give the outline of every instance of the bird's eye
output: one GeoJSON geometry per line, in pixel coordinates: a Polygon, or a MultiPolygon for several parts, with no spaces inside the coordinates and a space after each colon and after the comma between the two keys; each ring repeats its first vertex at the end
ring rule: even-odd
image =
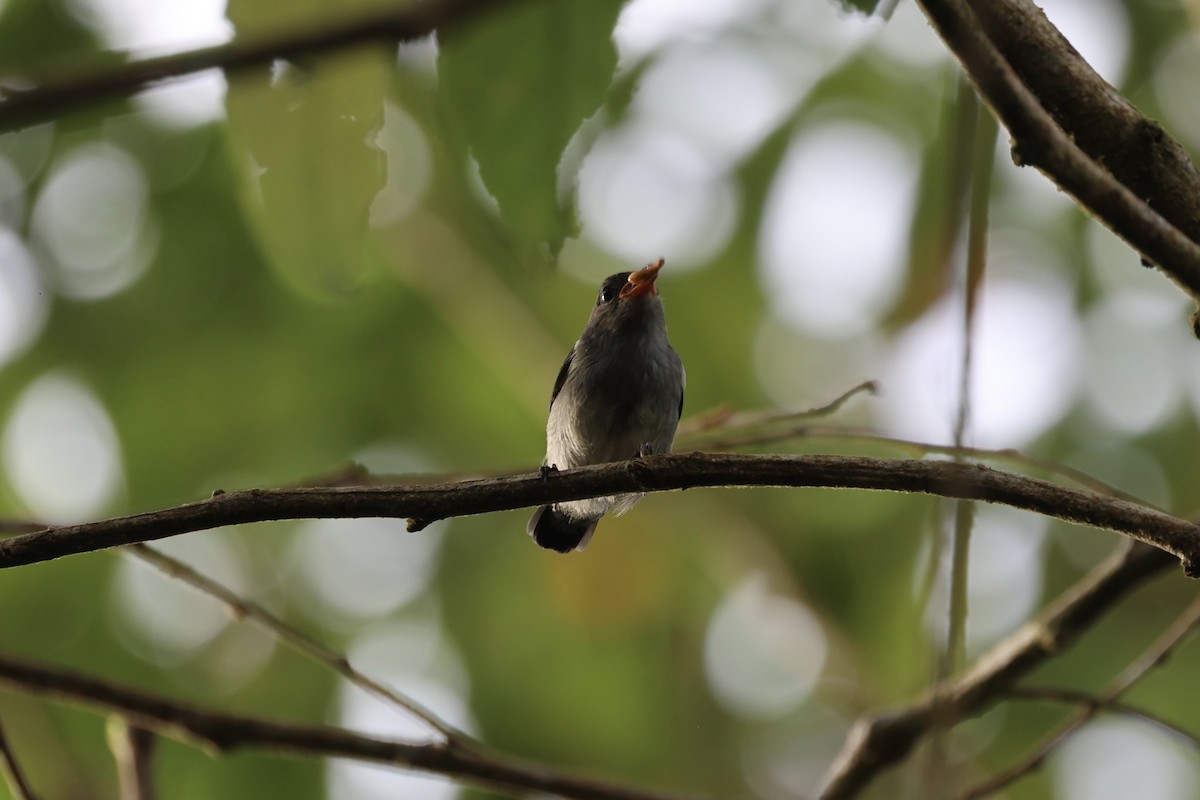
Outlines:
{"type": "Polygon", "coordinates": [[[607,286],[602,289],[599,298],[600,303],[610,303],[616,296],[616,290],[607,286]]]}

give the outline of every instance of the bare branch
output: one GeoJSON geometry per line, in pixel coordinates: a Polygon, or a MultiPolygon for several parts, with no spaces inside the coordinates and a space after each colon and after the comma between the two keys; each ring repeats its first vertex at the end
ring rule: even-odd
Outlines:
{"type": "Polygon", "coordinates": [[[1050,735],[1027,757],[1017,764],[968,790],[961,795],[962,800],[972,800],[992,795],[1039,768],[1053,752],[1077,730],[1096,715],[1103,705],[1115,701],[1152,670],[1163,663],[1172,651],[1200,625],[1200,599],[1197,599],[1177,617],[1162,635],[1134,662],[1125,669],[1102,695],[1100,702],[1080,709],[1050,735]]]}
{"type": "Polygon", "coordinates": [[[860,394],[876,395],[879,390],[878,381],[868,380],[855,385],[830,401],[819,406],[798,411],[773,409],[742,412],[737,411],[728,406],[719,406],[695,415],[681,423],[676,438],[676,448],[682,450],[692,446],[692,442],[714,431],[742,430],[828,416],[834,414],[851,399],[860,394]]]}
{"type": "Polygon", "coordinates": [[[417,702],[397,692],[354,668],[346,657],[325,647],[257,603],[246,599],[186,564],[144,544],[133,544],[126,551],[157,568],[169,576],[185,583],[224,604],[236,618],[251,620],[297,651],[386,702],[392,703],[423,722],[447,741],[462,747],[477,746],[472,737],[448,724],[417,702]]]}
{"type": "MultiPolygon", "coordinates": [[[[917,0],[951,51],[955,54],[981,94],[1015,139],[1015,152],[1020,160],[1036,157],[1036,165],[1083,206],[1147,258],[1158,265],[1195,300],[1200,301],[1200,244],[1162,215],[1075,143],[1071,135],[1063,130],[990,39],[972,8],[1005,30],[1026,18],[1018,14],[989,14],[986,8],[993,0],[968,4],[967,0],[917,0]]],[[[1084,103],[1069,131],[1094,124],[1093,120],[1105,112],[1084,103]]],[[[1152,139],[1162,143],[1167,135],[1156,125],[1139,114],[1143,134],[1152,133],[1152,139]]],[[[1033,8],[1026,0],[1009,0],[1007,8],[1033,8]]],[[[1071,82],[1071,75],[1051,69],[1057,81],[1071,82]]],[[[1192,194],[1188,213],[1194,215],[1197,194],[1192,194]]],[[[1054,46],[1061,50],[1066,43],[1059,33],[1054,46]]],[[[1129,170],[1143,167],[1140,161],[1129,170]]],[[[1113,163],[1105,157],[1103,164],[1113,163]]],[[[1106,91],[1117,94],[1110,86],[1106,91]]]]}
{"type": "Polygon", "coordinates": [[[114,716],[109,719],[106,731],[109,745],[117,765],[119,792],[119,800],[154,800],[157,796],[152,768],[155,736],[150,730],[130,723],[121,716],[114,716]]]}
{"type": "Polygon", "coordinates": [[[438,774],[473,785],[520,794],[541,793],[582,800],[678,800],[676,796],[620,786],[601,781],[568,775],[539,765],[528,764],[497,754],[445,744],[418,745],[366,736],[338,727],[279,722],[238,715],[214,712],[60,668],[37,664],[0,655],[0,682],[30,693],[53,696],[124,716],[130,723],[218,753],[241,749],[263,749],[293,756],[341,757],[396,766],[416,771],[438,774]]]}
{"type": "Polygon", "coordinates": [[[125,98],[161,82],[210,69],[220,69],[229,75],[269,65],[274,61],[317,55],[369,43],[390,43],[419,39],[447,25],[460,23],[500,4],[498,0],[438,0],[429,2],[384,5],[372,13],[313,28],[247,41],[238,40],[221,45],[135,61],[104,69],[88,69],[55,77],[15,76],[0,79],[0,129],[11,129],[46,122],[65,112],[89,103],[125,98]]]}
{"type": "MultiPolygon", "coordinates": [[[[1018,76],[1076,145],[1191,239],[1200,242],[1200,174],[1184,147],[1097,74],[1031,0],[990,0],[971,4],[988,36],[1018,76]]],[[[1038,165],[1042,162],[1041,141],[1019,141],[1019,158],[1025,163],[1038,165]]]]}
{"type": "Polygon", "coordinates": [[[1166,570],[1173,563],[1163,551],[1138,543],[1133,543],[1103,563],[1068,591],[1063,593],[1040,615],[985,653],[961,676],[944,686],[934,687],[911,705],[895,711],[861,719],[855,724],[829,772],[820,795],[823,800],[841,800],[854,796],[883,770],[900,761],[939,724],[950,724],[980,713],[1000,701],[1015,682],[1069,646],[1099,618],[1144,581],[1166,570]]]}
{"type": "Polygon", "coordinates": [[[758,486],[850,488],[910,492],[1004,504],[1060,519],[1121,533],[1163,549],[1180,559],[1189,575],[1200,566],[1200,525],[1119,499],[971,464],[859,457],[714,454],[696,453],[661,455],[558,472],[544,478],[538,473],[428,485],[259,489],[214,494],[210,499],[152,512],[50,529],[0,540],[0,568],[19,566],[69,555],[230,525],[282,519],[388,517],[407,518],[409,530],[418,530],[435,520],[615,494],[706,487],[739,487],[758,486]]]}
{"type": "Polygon", "coordinates": [[[0,772],[15,800],[36,800],[36,797],[16,758],[2,726],[0,726],[0,772]]]}

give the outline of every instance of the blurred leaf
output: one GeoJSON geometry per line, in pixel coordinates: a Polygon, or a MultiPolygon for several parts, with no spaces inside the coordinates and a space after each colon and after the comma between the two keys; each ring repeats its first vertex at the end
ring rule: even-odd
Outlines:
{"type": "Polygon", "coordinates": [[[616,52],[611,33],[621,7],[619,2],[562,3],[551,0],[538,0],[518,5],[441,40],[438,65],[443,95],[453,127],[458,128],[458,145],[475,157],[485,186],[498,203],[501,216],[521,244],[533,246],[546,242],[555,254],[574,229],[571,201],[560,197],[558,171],[563,151],[584,120],[596,112],[603,102],[616,65],[616,52]]]}
{"type": "MultiPolygon", "coordinates": [[[[317,296],[346,293],[360,283],[370,259],[366,236],[369,207],[386,180],[385,156],[373,139],[383,123],[383,101],[391,70],[390,60],[376,49],[364,49],[325,59],[312,68],[278,63],[269,70],[231,82],[226,99],[230,129],[243,159],[240,165],[249,176],[242,198],[266,258],[293,287],[317,296]]],[[[264,4],[233,1],[227,14],[240,32],[277,28],[282,14],[264,11],[264,4]]],[[[311,2],[285,17],[292,24],[297,16],[314,18],[330,4],[311,2]]]]}
{"type": "Polygon", "coordinates": [[[837,0],[837,2],[844,10],[858,12],[868,16],[874,14],[877,9],[882,5],[889,9],[886,13],[890,13],[890,9],[895,7],[895,3],[890,0],[855,0],[837,0]]]}

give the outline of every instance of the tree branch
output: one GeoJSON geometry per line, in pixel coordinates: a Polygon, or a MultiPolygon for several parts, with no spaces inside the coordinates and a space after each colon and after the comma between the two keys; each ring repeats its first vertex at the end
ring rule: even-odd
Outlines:
{"type": "Polygon", "coordinates": [[[1135,542],[1107,560],[1065,593],[1059,596],[1043,613],[982,655],[961,677],[932,688],[910,706],[891,712],[861,719],[852,727],[842,750],[830,768],[819,796],[824,800],[842,800],[853,797],[885,769],[904,759],[920,740],[941,725],[951,725],[985,710],[1001,700],[1015,682],[1067,648],[1104,613],[1146,580],[1166,570],[1173,563],[1163,551],[1135,542]]]}
{"type": "Polygon", "coordinates": [[[969,789],[960,796],[961,800],[974,800],[994,794],[1039,768],[1051,754],[1077,730],[1096,715],[1103,705],[1117,700],[1152,670],[1162,664],[1181,642],[1190,635],[1200,622],[1200,599],[1197,599],[1179,615],[1145,652],[1119,675],[1102,695],[1099,702],[1081,708],[1059,727],[1028,756],[1019,763],[969,789]]]}
{"type": "Polygon", "coordinates": [[[0,655],[0,682],[29,692],[78,702],[95,709],[119,713],[133,724],[219,753],[249,748],[270,750],[293,756],[341,757],[391,765],[444,776],[482,787],[522,794],[542,793],[581,800],[678,800],[678,796],[657,793],[574,776],[481,751],[444,744],[419,745],[366,736],[338,727],[277,722],[244,716],[214,712],[63,669],[0,655]]]}
{"type": "Polygon", "coordinates": [[[1056,518],[1121,533],[1165,550],[1181,560],[1188,575],[1195,575],[1200,565],[1200,525],[1127,501],[972,464],[860,457],[715,454],[695,452],[661,455],[552,473],[545,479],[538,473],[425,485],[257,489],[215,494],[210,499],[152,512],[44,530],[0,541],[0,568],[14,567],[80,553],[224,526],[280,519],[390,517],[407,518],[410,532],[441,519],[607,495],[705,487],[742,487],[757,486],[851,488],[911,492],[1004,504],[1056,518]]]}
{"type": "MultiPolygon", "coordinates": [[[[1191,239],[1200,242],[1200,174],[1186,150],[1095,72],[1034,3],[1026,0],[991,0],[971,3],[989,38],[1019,77],[1076,145],[1191,239]]],[[[1021,142],[1021,159],[1034,166],[1041,162],[1040,141],[1021,142]]]]}
{"type": "Polygon", "coordinates": [[[403,695],[356,669],[345,656],[322,645],[261,605],[240,596],[235,592],[184,563],[144,544],[137,543],[124,550],[158,569],[169,577],[182,581],[221,603],[238,619],[249,619],[301,654],[337,674],[383,701],[391,703],[422,722],[446,741],[462,748],[477,747],[478,743],[466,733],[455,728],[412,699],[403,695]]]}
{"type": "Polygon", "coordinates": [[[129,97],[160,82],[211,69],[221,69],[228,75],[269,65],[274,61],[317,55],[372,42],[387,43],[416,40],[448,25],[461,23],[499,5],[501,0],[438,0],[381,7],[372,13],[303,30],[258,39],[236,40],[225,44],[153,58],[136,60],[114,67],[86,70],[54,77],[12,76],[0,80],[0,129],[12,129],[49,121],[67,111],[87,104],[129,97]]]}
{"type": "MultiPolygon", "coordinates": [[[[1184,231],[1195,232],[1200,225],[1196,212],[1198,193],[1191,193],[1185,210],[1172,219],[1190,218],[1194,223],[1182,231],[1138,195],[1141,181],[1127,186],[1104,167],[1113,165],[1109,151],[1095,147],[1096,161],[1075,142],[1071,135],[1093,125],[1106,114],[1106,105],[1094,106],[1087,100],[1076,105],[1056,104],[1057,111],[1074,113],[1064,132],[1039,99],[1038,90],[1049,92],[1053,98],[1071,94],[1067,91],[1051,91],[1048,86],[1064,85],[1088,68],[1043,15],[1037,29],[1054,31],[1050,41],[1041,41],[1041,48],[1058,50],[1062,59],[1075,67],[1069,71],[1008,60],[985,31],[974,9],[991,24],[988,30],[1008,43],[1030,38],[1009,34],[1010,29],[1031,22],[1036,15],[1027,0],[1009,0],[1000,4],[1007,12],[987,8],[994,0],[969,4],[964,0],[917,0],[978,90],[1015,139],[1014,156],[1017,163],[1033,163],[1119,236],[1160,267],[1195,300],[1200,303],[1200,245],[1184,231]],[[1034,71],[1046,70],[1032,92],[1015,70],[1019,68],[1024,76],[1034,71]]],[[[1142,139],[1175,155],[1173,168],[1196,173],[1181,147],[1168,139],[1160,127],[1140,115],[1124,100],[1125,117],[1134,121],[1142,139]]],[[[1143,151],[1121,171],[1123,176],[1143,168],[1152,173],[1143,151]]],[[[1012,59],[1032,58],[1028,49],[1009,46],[1012,59]]],[[[1092,74],[1110,95],[1119,97],[1117,91],[1092,74]]]]}

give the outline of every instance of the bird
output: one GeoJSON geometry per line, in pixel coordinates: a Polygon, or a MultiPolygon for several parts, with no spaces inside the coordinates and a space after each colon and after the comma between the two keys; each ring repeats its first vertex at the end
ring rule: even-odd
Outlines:
{"type": "MultiPolygon", "coordinates": [[[[663,306],[656,281],[665,261],[661,258],[635,271],[612,274],[602,282],[585,328],[561,365],[551,396],[546,432],[547,448],[540,474],[545,478],[555,471],[670,452],[682,411],[686,376],[681,359],[669,343],[663,306]]],[[[561,553],[585,550],[601,517],[608,512],[624,514],[643,497],[639,492],[539,506],[530,519],[526,530],[541,547],[561,553]]]]}

